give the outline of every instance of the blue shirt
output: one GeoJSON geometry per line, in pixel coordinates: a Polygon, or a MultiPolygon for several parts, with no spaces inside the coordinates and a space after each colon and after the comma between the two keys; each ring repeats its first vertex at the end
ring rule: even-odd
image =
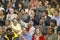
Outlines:
{"type": "Polygon", "coordinates": [[[32,40],[32,35],[31,35],[28,33],[23,36],[27,39],[25,40],[32,40]]]}
{"type": "Polygon", "coordinates": [[[57,26],[60,26],[60,16],[57,17],[53,16],[52,19],[55,19],[57,22],[57,26]]]}

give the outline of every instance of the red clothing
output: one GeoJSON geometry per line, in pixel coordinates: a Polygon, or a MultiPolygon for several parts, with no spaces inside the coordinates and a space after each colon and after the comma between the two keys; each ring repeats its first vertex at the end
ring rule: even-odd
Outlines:
{"type": "Polygon", "coordinates": [[[28,27],[27,30],[28,33],[30,31],[30,27],[28,27]]]}
{"type": "MultiPolygon", "coordinates": [[[[39,37],[39,40],[44,40],[44,36],[43,35],[39,37]]],[[[32,38],[32,40],[34,40],[35,39],[33,35],[32,38]]]]}

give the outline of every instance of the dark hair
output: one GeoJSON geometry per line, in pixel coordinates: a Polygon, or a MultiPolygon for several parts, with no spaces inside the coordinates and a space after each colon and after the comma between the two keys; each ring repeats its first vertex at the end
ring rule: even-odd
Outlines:
{"type": "Polygon", "coordinates": [[[47,14],[48,16],[48,11],[46,10],[42,11],[46,13],[44,14],[47,14]]]}
{"type": "Polygon", "coordinates": [[[55,19],[51,19],[50,22],[53,22],[57,27],[57,21],[55,19]]]}
{"type": "Polygon", "coordinates": [[[8,20],[6,21],[5,22],[5,23],[8,22],[10,23],[10,21],[8,20]]]}
{"type": "Polygon", "coordinates": [[[22,2],[19,2],[18,5],[21,4],[22,8],[22,10],[24,6],[22,2]]]}
{"type": "Polygon", "coordinates": [[[50,32],[54,32],[53,33],[56,31],[52,28],[50,28],[50,32]]]}
{"type": "Polygon", "coordinates": [[[12,33],[12,29],[11,28],[7,28],[6,31],[7,33],[7,31],[11,31],[12,33]]]}

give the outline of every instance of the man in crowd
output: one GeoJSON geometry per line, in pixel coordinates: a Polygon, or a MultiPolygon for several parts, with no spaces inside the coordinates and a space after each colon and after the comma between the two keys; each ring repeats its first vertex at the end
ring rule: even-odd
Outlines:
{"type": "Polygon", "coordinates": [[[6,31],[6,33],[4,37],[4,40],[19,40],[18,35],[16,33],[12,32],[12,29],[11,28],[7,28],[6,31]]]}
{"type": "Polygon", "coordinates": [[[30,33],[27,32],[26,28],[23,28],[22,30],[22,34],[20,35],[21,39],[19,40],[32,40],[32,35],[31,37],[30,33]]]}

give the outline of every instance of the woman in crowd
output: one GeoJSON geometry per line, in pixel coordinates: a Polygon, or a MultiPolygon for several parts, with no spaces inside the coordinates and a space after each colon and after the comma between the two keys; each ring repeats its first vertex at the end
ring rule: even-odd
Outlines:
{"type": "Polygon", "coordinates": [[[18,34],[18,36],[21,32],[21,26],[18,22],[16,18],[15,19],[14,17],[13,22],[11,26],[12,30],[18,34]]]}
{"type": "Polygon", "coordinates": [[[2,10],[0,10],[0,26],[3,26],[5,23],[5,18],[4,11],[2,10]]]}
{"type": "Polygon", "coordinates": [[[6,20],[12,21],[14,18],[17,18],[17,14],[14,13],[14,9],[12,8],[9,9],[9,14],[8,12],[6,20]]]}
{"type": "Polygon", "coordinates": [[[35,33],[32,37],[32,40],[44,40],[44,37],[41,32],[39,28],[37,28],[36,30],[35,28],[35,33]]]}

